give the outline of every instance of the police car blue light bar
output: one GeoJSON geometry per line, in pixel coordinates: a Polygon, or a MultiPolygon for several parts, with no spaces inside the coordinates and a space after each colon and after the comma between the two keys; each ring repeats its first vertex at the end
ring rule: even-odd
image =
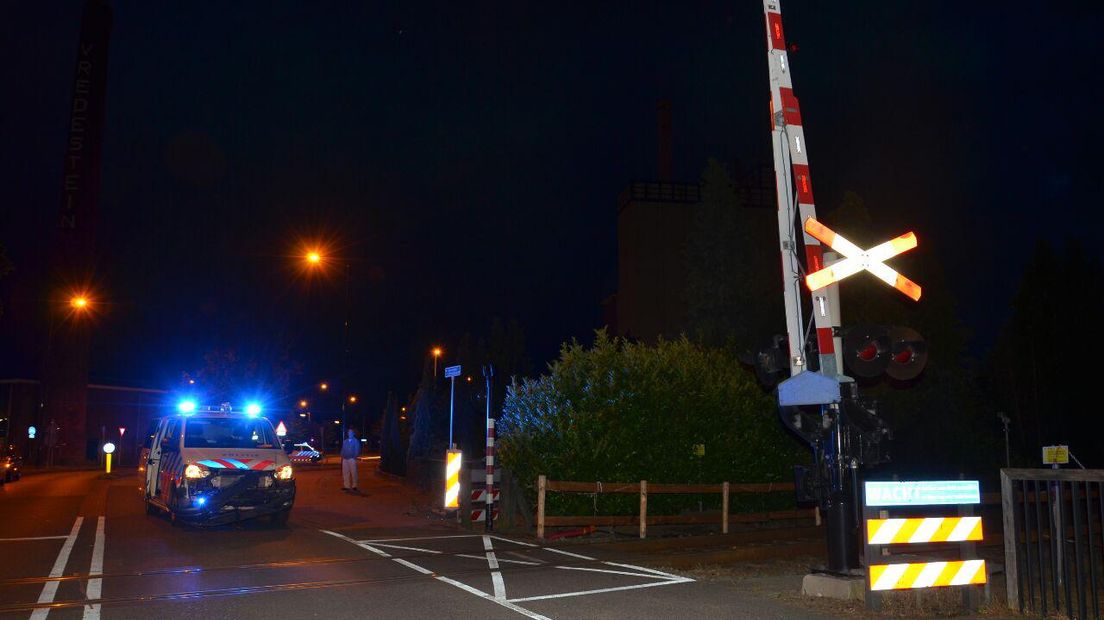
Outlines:
{"type": "Polygon", "coordinates": [[[177,408],[180,413],[186,414],[195,412],[196,408],[196,403],[192,400],[185,400],[178,403],[177,408]]]}
{"type": "Polygon", "coordinates": [[[261,406],[256,403],[249,403],[246,407],[246,411],[247,415],[251,416],[256,416],[260,414],[261,410],[261,406]]]}

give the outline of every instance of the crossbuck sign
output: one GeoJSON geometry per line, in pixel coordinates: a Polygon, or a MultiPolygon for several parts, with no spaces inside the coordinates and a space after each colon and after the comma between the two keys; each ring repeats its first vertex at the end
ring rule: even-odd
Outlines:
{"type": "Polygon", "coordinates": [[[805,223],[805,232],[843,255],[844,259],[808,275],[805,279],[809,289],[814,291],[839,281],[860,271],[866,270],[915,301],[919,301],[921,294],[921,287],[885,264],[886,260],[917,247],[917,240],[915,234],[910,232],[867,250],[863,250],[815,219],[810,217],[805,223]]]}

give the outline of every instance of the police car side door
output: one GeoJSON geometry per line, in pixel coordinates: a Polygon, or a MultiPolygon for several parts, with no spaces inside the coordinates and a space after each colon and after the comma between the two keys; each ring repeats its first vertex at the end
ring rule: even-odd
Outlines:
{"type": "Polygon", "coordinates": [[[159,468],[161,456],[161,441],[167,427],[168,418],[160,420],[154,431],[148,440],[149,444],[146,450],[142,451],[146,453],[145,472],[145,496],[149,498],[158,496],[157,488],[159,476],[159,468]]]}
{"type": "Polygon", "coordinates": [[[160,498],[166,505],[170,505],[173,481],[178,474],[182,474],[183,466],[182,456],[180,450],[181,431],[182,421],[178,418],[170,418],[162,434],[159,446],[160,456],[158,464],[157,493],[160,498]]]}

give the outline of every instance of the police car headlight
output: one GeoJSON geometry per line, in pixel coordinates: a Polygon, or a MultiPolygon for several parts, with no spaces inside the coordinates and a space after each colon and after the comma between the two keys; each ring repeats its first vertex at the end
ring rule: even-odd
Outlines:
{"type": "Polygon", "coordinates": [[[190,464],[185,467],[184,474],[185,478],[192,479],[200,479],[208,476],[211,473],[206,469],[194,464],[190,464]]]}
{"type": "Polygon", "coordinates": [[[275,475],[276,479],[281,480],[291,480],[293,476],[293,470],[291,465],[284,465],[277,469],[275,475]]]}

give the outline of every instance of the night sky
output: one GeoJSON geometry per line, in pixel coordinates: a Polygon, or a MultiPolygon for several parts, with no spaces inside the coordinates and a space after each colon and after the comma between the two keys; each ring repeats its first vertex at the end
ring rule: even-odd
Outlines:
{"type": "MultiPolygon", "coordinates": [[[[305,279],[294,266],[302,240],[323,239],[351,265],[355,379],[373,404],[390,388],[404,394],[414,386],[429,346],[488,331],[493,316],[520,321],[539,369],[566,337],[584,338],[601,323],[601,300],[616,290],[616,198],[628,181],[656,177],[655,103],[672,100],[676,179],[696,181],[708,160],[769,163],[768,86],[761,2],[734,1],[523,6],[402,3],[392,9],[343,3],[206,3],[114,2],[95,291],[101,302],[93,344],[93,381],[169,388],[213,346],[262,347],[264,342],[287,342],[304,368],[302,386],[337,372],[344,294],[338,266],[330,279],[305,279]]],[[[827,211],[849,189],[864,196],[881,238],[916,229],[922,252],[938,256],[980,357],[994,340],[1035,239],[1090,238],[1088,211],[1100,192],[1101,3],[815,2],[793,0],[782,5],[795,86],[802,108],[819,207],[827,211]]],[[[47,292],[42,286],[51,231],[59,208],[63,151],[82,1],[6,3],[0,23],[0,238],[18,272],[0,282],[0,377],[37,377],[47,292]]]]}

